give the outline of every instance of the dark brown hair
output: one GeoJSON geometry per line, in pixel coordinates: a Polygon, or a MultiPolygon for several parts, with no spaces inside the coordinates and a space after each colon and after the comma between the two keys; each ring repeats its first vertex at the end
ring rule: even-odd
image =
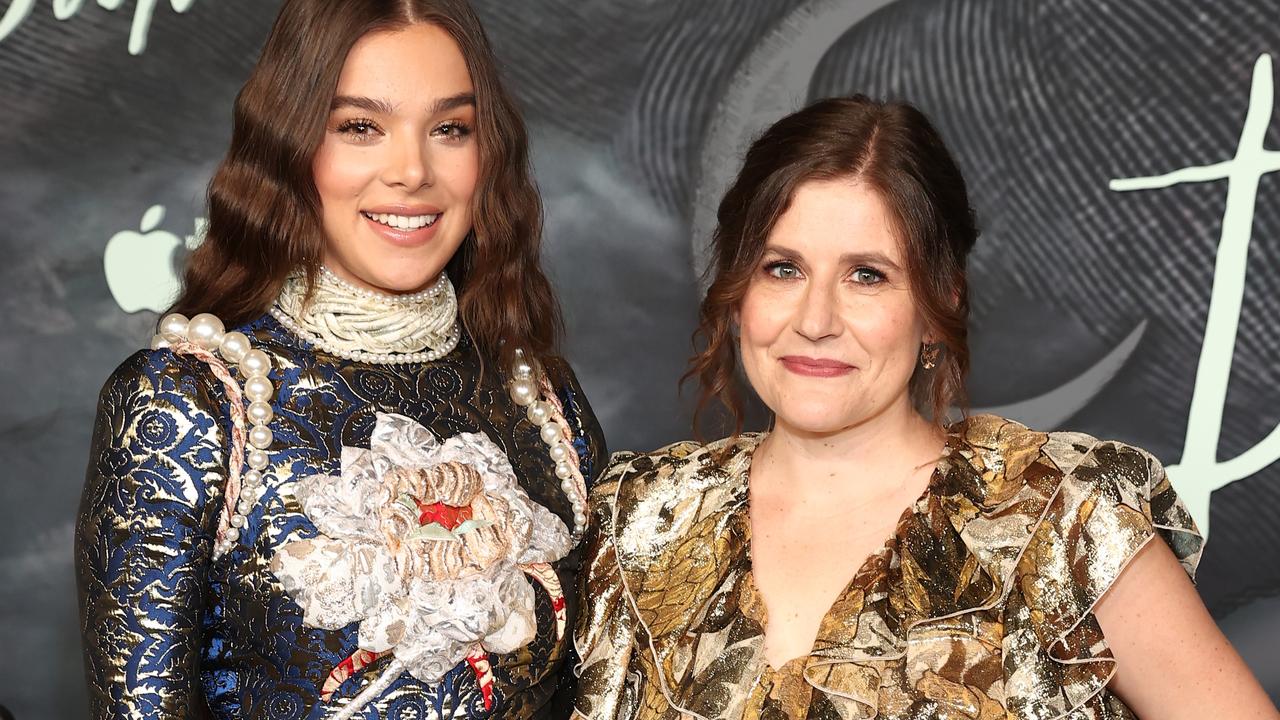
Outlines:
{"type": "Polygon", "coordinates": [[[516,346],[542,356],[556,356],[561,323],[560,307],[540,265],[542,205],[530,171],[527,132],[520,113],[502,85],[495,58],[477,15],[464,0],[285,0],[258,61],[236,100],[231,145],[209,187],[207,236],[188,261],[183,290],[172,310],[186,314],[214,312],[230,327],[255,319],[271,306],[289,273],[301,267],[312,282],[318,269],[325,237],[320,218],[320,203],[312,175],[312,161],[320,144],[341,70],[353,45],[367,33],[400,29],[414,23],[430,23],[446,31],[461,48],[475,89],[480,174],[473,201],[473,229],[448,264],[449,277],[459,287],[459,316],[484,357],[509,359],[516,346]]]}
{"type": "Polygon", "coordinates": [[[952,403],[964,404],[964,382],[968,369],[967,323],[969,314],[966,260],[978,234],[962,174],[938,133],[922,112],[907,103],[878,101],[857,95],[819,101],[776,122],[750,146],[739,174],[719,205],[709,276],[711,282],[700,308],[700,321],[694,336],[695,352],[684,380],[697,377],[701,391],[694,420],[696,427],[711,400],[719,400],[732,416],[735,434],[742,431],[744,414],[737,376],[738,350],[734,333],[735,316],[764,252],[767,238],[797,190],[805,181],[849,178],[868,185],[883,197],[904,252],[912,296],[928,327],[943,347],[935,369],[927,371],[918,365],[909,387],[915,406],[941,423],[952,403]]]}

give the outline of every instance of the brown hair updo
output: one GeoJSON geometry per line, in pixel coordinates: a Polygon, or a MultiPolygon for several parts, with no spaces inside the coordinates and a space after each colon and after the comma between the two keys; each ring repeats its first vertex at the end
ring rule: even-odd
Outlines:
{"type": "Polygon", "coordinates": [[[448,264],[449,275],[459,290],[459,312],[465,326],[484,357],[507,357],[518,346],[539,355],[554,355],[562,321],[558,303],[540,264],[542,205],[530,171],[527,132],[520,113],[502,85],[494,55],[477,15],[465,0],[285,0],[258,61],[236,100],[230,146],[209,187],[207,236],[188,261],[183,290],[172,310],[188,314],[211,311],[231,327],[260,317],[276,299],[288,274],[300,267],[314,281],[325,237],[320,218],[320,203],[312,175],[312,162],[323,136],[337,82],[351,47],[367,33],[400,29],[414,23],[427,23],[445,30],[460,47],[475,89],[480,174],[473,201],[473,229],[448,264]]]}
{"type": "Polygon", "coordinates": [[[881,102],[859,95],[819,101],[776,122],[749,147],[741,170],[719,205],[710,266],[707,271],[711,281],[700,308],[699,326],[694,334],[695,353],[684,379],[697,377],[701,391],[693,422],[697,425],[710,400],[719,400],[733,417],[735,434],[742,431],[744,414],[737,380],[738,352],[734,330],[735,316],[762,257],[768,236],[801,184],[814,180],[853,179],[876,190],[889,208],[890,220],[903,248],[912,296],[928,327],[944,348],[933,371],[918,366],[909,383],[915,406],[941,423],[952,404],[964,405],[964,382],[969,366],[967,327],[969,311],[966,259],[979,233],[961,172],[935,128],[920,110],[904,102],[881,102]]]}

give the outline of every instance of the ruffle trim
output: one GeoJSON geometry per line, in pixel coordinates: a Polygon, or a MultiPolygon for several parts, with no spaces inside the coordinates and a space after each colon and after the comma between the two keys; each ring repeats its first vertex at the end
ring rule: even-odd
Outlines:
{"type": "MultiPolygon", "coordinates": [[[[865,565],[864,603],[853,622],[833,611],[824,623],[804,671],[805,681],[826,696],[812,701],[832,704],[837,717],[871,720],[882,701],[905,708],[917,700],[929,700],[963,718],[1005,717],[1005,713],[1050,720],[1067,716],[1101,695],[1114,672],[1114,661],[1092,611],[1134,556],[1159,533],[1193,577],[1203,543],[1190,515],[1174,493],[1159,462],[1140,449],[1079,434],[1034,432],[1015,422],[992,416],[975,416],[951,427],[948,448],[931,490],[904,519],[879,560],[865,565]],[[1000,668],[973,668],[974,682],[958,682],[937,673],[956,636],[987,645],[1000,668]],[[980,615],[1002,605],[1001,625],[980,615]]],[[[623,565],[623,585],[657,668],[669,669],[666,656],[689,629],[667,617],[659,626],[644,622],[638,595],[650,590],[628,580],[652,579],[647,568],[623,565]]],[[[744,437],[735,448],[681,444],[668,448],[678,457],[720,454],[731,456],[717,472],[698,483],[703,491],[714,485],[722,497],[735,496],[729,477],[745,463],[758,438],[744,437]]],[[[631,472],[667,471],[662,452],[628,458],[631,472]]],[[[672,707],[698,717],[674,702],[673,678],[656,678],[672,707]]],[[[613,540],[625,548],[637,528],[613,526],[613,540]]],[[[670,525],[663,536],[680,534],[670,525]]]]}
{"type": "MultiPolygon", "coordinates": [[[[883,687],[908,673],[915,680],[903,702],[927,698],[963,718],[1004,717],[1004,713],[1047,720],[1066,717],[1100,697],[1115,671],[1115,661],[1092,611],[1137,554],[1151,540],[1160,535],[1193,578],[1204,542],[1188,511],[1174,493],[1159,462],[1140,449],[1079,434],[1038,434],[1008,420],[981,415],[952,428],[964,441],[950,458],[966,457],[970,464],[950,467],[939,501],[947,508],[953,529],[971,555],[959,567],[956,605],[919,615],[903,587],[903,567],[925,567],[925,561],[905,549],[900,539],[913,528],[899,527],[890,569],[866,595],[879,598],[862,609],[853,638],[822,637],[803,674],[807,682],[840,708],[840,718],[876,719],[883,687]],[[921,659],[929,628],[938,629],[943,642],[950,642],[956,628],[966,626],[975,641],[983,642],[978,614],[1003,604],[1003,634],[986,638],[1002,658],[1003,699],[986,696],[984,689],[940,677],[921,659]],[[1018,543],[989,543],[1008,519],[1032,518],[1018,543]],[[968,605],[963,598],[989,581],[989,598],[968,605]],[[1030,440],[1038,450],[1033,458],[1014,459],[1030,440]],[[889,645],[871,643],[879,630],[888,632],[889,645]]],[[[911,517],[915,524],[929,524],[930,512],[918,512],[911,517]]]]}

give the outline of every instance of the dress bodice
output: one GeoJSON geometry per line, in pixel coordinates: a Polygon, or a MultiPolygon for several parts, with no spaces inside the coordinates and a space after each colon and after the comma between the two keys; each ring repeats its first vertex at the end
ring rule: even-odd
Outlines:
{"type": "Polygon", "coordinates": [[[753,583],[749,549],[748,470],[759,435],[743,435],[707,445],[683,442],[649,454],[618,453],[593,493],[593,517],[583,569],[583,606],[576,641],[582,658],[575,717],[634,720],[717,719],[813,720],[1044,717],[1132,720],[1133,714],[1106,687],[1115,664],[1092,609],[1141,546],[1159,536],[1192,574],[1199,559],[1203,541],[1156,459],[1136,448],[1075,433],[1039,433],[995,416],[976,416],[949,427],[947,447],[925,493],[904,513],[884,547],[866,559],[833,557],[857,572],[824,616],[811,652],[774,670],[764,660],[765,613],[753,583]]]}
{"type": "MultiPolygon", "coordinates": [[[[215,718],[318,718],[328,716],[386,669],[385,657],[340,682],[328,703],[320,699],[326,681],[356,653],[360,630],[355,624],[327,630],[305,624],[300,606],[284,589],[270,562],[283,546],[316,538],[319,532],[298,501],[299,483],[307,478],[341,474],[345,448],[368,448],[380,414],[394,414],[420,425],[441,441],[470,432],[485,437],[504,454],[526,496],[573,528],[573,512],[536,427],[509,396],[498,368],[482,360],[468,339],[435,363],[375,364],[347,361],[308,346],[267,315],[239,329],[273,360],[272,442],[261,488],[230,551],[214,560],[212,549],[228,473],[229,399],[202,362],[167,350],[140,351],[119,367],[102,391],[76,537],[76,559],[93,717],[186,718],[206,707],[215,718]]],[[[573,592],[564,603],[539,588],[535,595],[536,633],[532,641],[512,652],[487,657],[492,682],[483,693],[480,672],[461,662],[433,684],[403,674],[358,717],[404,718],[558,717],[569,641],[557,633],[557,610],[574,614],[573,592]]],[[[557,362],[546,369],[570,426],[584,478],[600,470],[604,445],[600,429],[569,367],[557,362]]],[[[573,589],[577,551],[551,563],[564,589],[573,589]]]]}

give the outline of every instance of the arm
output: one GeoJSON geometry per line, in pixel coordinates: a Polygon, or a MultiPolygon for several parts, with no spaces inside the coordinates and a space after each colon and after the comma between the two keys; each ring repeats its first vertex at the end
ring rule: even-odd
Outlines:
{"type": "Polygon", "coordinates": [[[213,408],[219,407],[195,361],[179,360],[167,351],[136,354],[110,377],[101,395],[75,537],[75,553],[85,665],[92,717],[98,720],[113,718],[184,718],[201,714],[205,704],[199,682],[200,626],[207,590],[207,572],[225,467],[225,436],[213,408]]]}
{"type": "Polygon", "coordinates": [[[585,542],[586,555],[579,586],[582,607],[573,642],[581,660],[573,672],[579,676],[573,719],[608,719],[623,720],[634,717],[638,696],[632,670],[638,627],[629,604],[626,600],[612,536],[613,500],[618,481],[613,470],[625,468],[625,463],[613,466],[592,493],[591,519],[585,542]]]}
{"type": "Polygon", "coordinates": [[[1109,687],[1140,717],[1164,720],[1198,720],[1211,717],[1236,718],[1240,720],[1276,720],[1280,716],[1259,683],[1214,623],[1182,566],[1167,545],[1156,537],[1139,551],[1094,611],[1118,664],[1109,687]]]}

